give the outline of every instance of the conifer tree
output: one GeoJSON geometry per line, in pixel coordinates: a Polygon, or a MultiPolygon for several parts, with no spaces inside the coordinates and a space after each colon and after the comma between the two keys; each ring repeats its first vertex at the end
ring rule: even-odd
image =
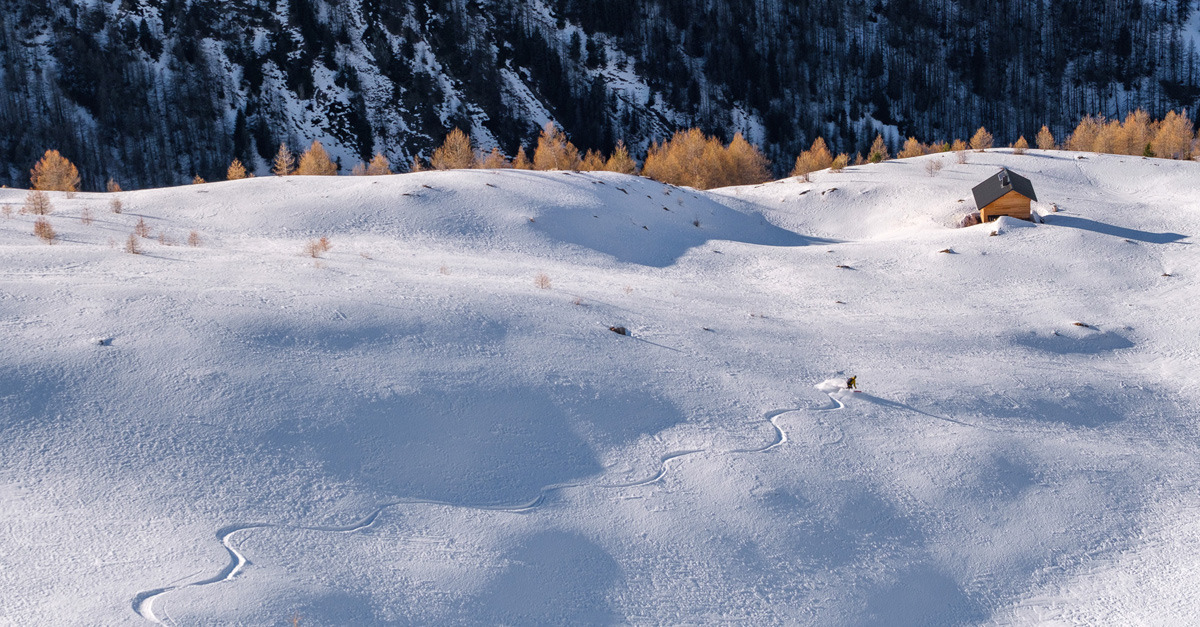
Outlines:
{"type": "Polygon", "coordinates": [[[1013,146],[1013,154],[1018,155],[1023,155],[1029,147],[1029,145],[1027,141],[1022,134],[1018,140],[1013,146]]]}
{"type": "Polygon", "coordinates": [[[1092,150],[1100,133],[1100,127],[1103,123],[1103,116],[1095,117],[1088,115],[1082,119],[1066,141],[1067,150],[1084,152],[1092,150]]]}
{"type": "Polygon", "coordinates": [[[970,145],[972,149],[982,152],[993,147],[994,137],[985,128],[981,126],[972,137],[970,141],[970,145]]]}
{"type": "Polygon", "coordinates": [[[909,137],[905,142],[900,153],[896,157],[902,159],[920,156],[926,154],[925,146],[914,137],[909,137]]]}
{"type": "Polygon", "coordinates": [[[1055,149],[1056,145],[1054,136],[1053,135],[1046,125],[1043,125],[1036,136],[1036,144],[1040,150],[1050,150],[1055,149]]]}
{"type": "Polygon", "coordinates": [[[867,160],[871,163],[879,163],[889,159],[889,153],[885,142],[880,134],[878,134],[869,150],[867,160]]]}
{"type": "Polygon", "coordinates": [[[1167,115],[1162,121],[1152,141],[1151,146],[1154,153],[1158,158],[1181,159],[1190,159],[1192,154],[1193,125],[1190,119],[1173,111],[1169,111],[1167,115]]]}
{"type": "Polygon", "coordinates": [[[518,150],[517,154],[512,163],[512,168],[519,170],[530,170],[534,169],[532,163],[528,158],[524,147],[522,145],[518,150]]]}
{"type": "Polygon", "coordinates": [[[373,176],[380,176],[393,174],[389,161],[381,152],[377,152],[370,162],[366,167],[366,175],[373,176]]]}
{"type": "Polygon", "coordinates": [[[953,152],[959,152],[966,151],[968,147],[967,143],[963,140],[957,138],[952,144],[950,150],[953,152]]]}
{"type": "Polygon", "coordinates": [[[813,142],[810,148],[802,152],[797,158],[790,176],[798,177],[807,182],[811,173],[827,168],[832,164],[833,158],[823,137],[818,137],[813,142]]]}
{"type": "Polygon", "coordinates": [[[739,131],[726,148],[726,152],[729,163],[729,169],[725,180],[721,181],[721,185],[751,185],[765,182],[771,179],[769,167],[770,163],[762,152],[755,146],[746,141],[739,131]]]}
{"type": "Polygon", "coordinates": [[[248,176],[246,170],[240,160],[235,158],[232,162],[227,170],[227,180],[231,181],[244,179],[248,176]]]}
{"type": "Polygon", "coordinates": [[[425,169],[424,165],[420,159],[419,155],[414,155],[412,162],[410,165],[409,170],[410,173],[416,173],[424,171],[425,169]]]}
{"type": "Polygon", "coordinates": [[[577,170],[582,165],[578,150],[555,125],[552,121],[546,123],[539,137],[533,160],[534,169],[541,170],[577,170]]]}
{"type": "Polygon", "coordinates": [[[1127,114],[1124,124],[1124,135],[1126,144],[1124,154],[1142,156],[1149,150],[1152,139],[1151,122],[1149,115],[1146,111],[1139,109],[1127,114]]]}
{"type": "Polygon", "coordinates": [[[476,167],[476,157],[469,136],[456,126],[446,137],[442,145],[434,151],[430,161],[433,168],[438,170],[461,169],[468,169],[476,167]]]}
{"type": "Polygon", "coordinates": [[[31,181],[33,189],[41,191],[52,191],[77,192],[80,182],[80,177],[76,166],[64,157],[56,150],[47,150],[31,171],[31,181]]]}
{"type": "Polygon", "coordinates": [[[608,171],[624,174],[635,174],[637,169],[636,165],[623,141],[619,141],[605,164],[604,169],[608,171]]]}
{"type": "Polygon", "coordinates": [[[601,171],[605,169],[605,160],[597,150],[592,149],[587,151],[583,159],[579,169],[582,171],[601,171]]]}
{"type": "Polygon", "coordinates": [[[287,176],[292,174],[295,169],[295,157],[285,143],[281,143],[273,161],[272,172],[277,176],[287,176]]]}
{"type": "Polygon", "coordinates": [[[194,185],[205,184],[206,180],[199,175],[195,174],[192,183],[194,185]]]}
{"type": "Polygon", "coordinates": [[[302,154],[295,172],[298,175],[321,176],[335,176],[337,172],[337,166],[330,158],[328,154],[319,141],[314,140],[308,149],[302,154]]]}
{"type": "Polygon", "coordinates": [[[830,166],[831,172],[840,172],[849,165],[849,156],[845,153],[841,153],[834,158],[830,166]]]}
{"type": "Polygon", "coordinates": [[[493,147],[491,151],[484,157],[479,167],[483,169],[488,169],[492,170],[499,169],[507,169],[511,166],[507,157],[502,153],[498,147],[493,147]]]}
{"type": "Polygon", "coordinates": [[[106,187],[107,193],[117,193],[123,191],[120,184],[113,178],[109,178],[106,187]]]}

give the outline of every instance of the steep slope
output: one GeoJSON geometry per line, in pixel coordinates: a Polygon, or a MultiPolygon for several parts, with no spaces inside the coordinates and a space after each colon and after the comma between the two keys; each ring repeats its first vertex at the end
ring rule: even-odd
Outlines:
{"type": "MultiPolygon", "coordinates": [[[[695,622],[955,624],[1119,615],[1136,622],[1190,622],[1200,616],[1190,572],[1159,572],[1153,565],[1194,563],[1197,387],[1196,294],[1197,164],[1064,153],[1010,155],[994,150],[928,178],[920,159],[859,167],[797,181],[700,193],[617,175],[465,171],[350,179],[272,178],[122,194],[124,213],[109,213],[105,194],[53,195],[59,242],[49,247],[31,235],[33,216],[0,217],[0,323],[9,333],[0,350],[0,490],[4,494],[0,615],[11,622],[277,624],[298,612],[305,624],[604,622],[695,622]],[[1043,202],[1059,205],[1044,225],[949,228],[971,186],[1002,164],[1031,177],[1043,202]],[[141,256],[119,249],[139,218],[177,243],[196,229],[203,243],[195,248],[143,239],[141,256]],[[305,242],[325,235],[333,245],[319,260],[303,254],[305,242]],[[861,394],[837,389],[849,375],[859,375],[861,394]],[[1130,572],[1143,578],[1134,590],[1119,585],[1130,572]]],[[[24,191],[2,190],[0,203],[20,203],[24,191]]]]}
{"type": "Polygon", "coordinates": [[[638,153],[681,127],[696,126],[730,139],[739,130],[765,149],[780,176],[818,134],[841,152],[865,151],[879,130],[895,148],[909,135],[928,141],[966,137],[985,124],[1003,145],[1048,124],[1059,137],[1087,113],[1119,117],[1140,106],[1160,118],[1169,108],[1195,111],[1200,92],[1191,1],[1016,0],[997,4],[961,1],[909,0],[780,2],[776,0],[538,0],[534,2],[441,0],[129,0],[48,2],[8,0],[0,17],[0,184],[24,185],[28,169],[46,148],[57,148],[81,166],[88,189],[101,189],[111,176],[130,188],[221,178],[235,156],[262,174],[280,142],[299,148],[321,139],[346,170],[380,150],[403,170],[417,154],[426,158],[454,125],[470,131],[485,150],[497,145],[512,156],[549,120],[557,121],[580,147],[608,151],[621,138],[638,153]]]}

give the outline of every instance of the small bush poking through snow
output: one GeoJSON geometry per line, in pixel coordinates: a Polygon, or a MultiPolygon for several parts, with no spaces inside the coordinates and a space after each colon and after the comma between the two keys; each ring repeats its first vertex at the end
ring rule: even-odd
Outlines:
{"type": "Polygon", "coordinates": [[[38,218],[34,224],[34,234],[40,238],[48,244],[53,244],[56,236],[56,234],[50,223],[45,218],[38,218]]]}
{"type": "Polygon", "coordinates": [[[46,215],[52,212],[53,208],[49,196],[46,192],[38,190],[32,190],[27,194],[24,208],[27,213],[38,215],[46,215]]]}
{"type": "Polygon", "coordinates": [[[327,237],[324,236],[318,239],[310,240],[305,247],[305,253],[314,258],[319,258],[321,253],[329,251],[331,248],[331,244],[327,237]]]}
{"type": "Polygon", "coordinates": [[[0,210],[5,219],[11,219],[13,211],[11,205],[5,204],[0,210]]]}
{"type": "Polygon", "coordinates": [[[83,225],[91,225],[93,222],[93,215],[91,209],[88,207],[84,207],[81,211],[80,220],[83,225]]]}
{"type": "Polygon", "coordinates": [[[188,245],[192,247],[196,247],[200,246],[201,242],[200,236],[198,232],[193,230],[189,234],[187,241],[188,245]]]}
{"type": "Polygon", "coordinates": [[[936,176],[943,168],[943,162],[939,159],[933,159],[926,162],[925,169],[930,177],[936,176]]]}
{"type": "Polygon", "coordinates": [[[136,234],[131,233],[127,239],[124,250],[128,253],[133,254],[141,254],[141,250],[138,237],[136,234]]]}
{"type": "Polygon", "coordinates": [[[150,231],[149,226],[145,223],[144,218],[139,218],[138,222],[135,226],[134,232],[137,236],[141,237],[146,238],[150,237],[150,231]]]}
{"type": "Polygon", "coordinates": [[[112,213],[118,214],[122,213],[123,207],[123,203],[119,197],[114,197],[110,203],[110,209],[112,213]]]}
{"type": "Polygon", "coordinates": [[[160,231],[158,238],[159,245],[170,246],[176,245],[175,244],[174,240],[164,231],[160,231]]]}
{"type": "Polygon", "coordinates": [[[541,289],[550,289],[551,285],[550,277],[544,273],[539,273],[535,278],[535,285],[541,289]]]}

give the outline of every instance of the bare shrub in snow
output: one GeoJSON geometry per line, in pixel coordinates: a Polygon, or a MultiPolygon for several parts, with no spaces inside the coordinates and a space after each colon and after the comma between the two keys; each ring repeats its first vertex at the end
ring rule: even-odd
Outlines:
{"type": "Polygon", "coordinates": [[[174,241],[165,231],[160,231],[158,238],[159,245],[170,246],[176,245],[174,241]]]}
{"type": "Polygon", "coordinates": [[[27,194],[25,204],[23,208],[26,213],[37,215],[48,215],[54,210],[49,197],[44,191],[38,190],[32,190],[27,194]]]}
{"type": "Polygon", "coordinates": [[[5,219],[11,219],[13,211],[11,205],[5,204],[0,210],[0,214],[2,214],[5,219]]]}
{"type": "Polygon", "coordinates": [[[322,238],[310,240],[306,245],[304,250],[306,254],[314,258],[319,258],[321,254],[330,250],[331,248],[331,244],[327,237],[320,237],[322,238]]]}
{"type": "Polygon", "coordinates": [[[535,285],[541,289],[550,289],[551,285],[550,277],[544,273],[539,273],[535,278],[535,285]]]}
{"type": "Polygon", "coordinates": [[[123,203],[119,197],[114,197],[110,203],[110,209],[112,213],[118,214],[122,213],[123,207],[123,203]]]}
{"type": "Polygon", "coordinates": [[[965,164],[969,162],[969,156],[967,150],[960,150],[956,152],[956,163],[961,164],[965,164]]]}
{"type": "Polygon", "coordinates": [[[64,157],[56,150],[47,150],[42,158],[31,171],[31,182],[34,190],[49,191],[77,192],[80,182],[80,177],[76,166],[64,157]]]}
{"type": "Polygon", "coordinates": [[[201,243],[201,239],[199,233],[193,230],[189,234],[187,241],[188,245],[192,247],[199,247],[201,243]]]}
{"type": "Polygon", "coordinates": [[[141,254],[142,251],[140,245],[139,239],[137,235],[132,232],[127,238],[124,249],[126,253],[135,254],[141,254]]]}
{"type": "Polygon", "coordinates": [[[135,225],[134,232],[137,236],[144,238],[150,237],[151,233],[150,228],[143,218],[139,218],[138,223],[135,225]]]}
{"type": "Polygon", "coordinates": [[[930,178],[935,176],[943,169],[943,162],[939,159],[931,159],[925,163],[925,169],[930,178]]]}
{"type": "Polygon", "coordinates": [[[85,225],[91,225],[93,222],[93,213],[89,207],[85,207],[81,210],[80,219],[81,223],[85,225]]]}
{"type": "Polygon", "coordinates": [[[34,226],[33,233],[48,244],[53,244],[56,237],[56,233],[49,222],[49,221],[44,218],[39,218],[35,221],[34,226]]]}

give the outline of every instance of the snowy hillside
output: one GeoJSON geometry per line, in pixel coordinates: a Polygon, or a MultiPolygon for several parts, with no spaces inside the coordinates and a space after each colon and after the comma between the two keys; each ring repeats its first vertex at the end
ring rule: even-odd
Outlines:
{"type": "Polygon", "coordinates": [[[1185,624],[1200,621],[1199,455],[1200,350],[1193,236],[1200,228],[1200,164],[1091,154],[992,151],[956,165],[952,156],[928,156],[706,194],[615,174],[458,171],[375,177],[274,177],[122,194],[119,215],[107,194],[52,195],[57,243],[49,247],[32,235],[35,216],[19,214],[25,191],[0,189],[13,214],[0,220],[0,530],[0,622],[20,624],[202,624],[301,625],[470,623],[1025,624],[1036,622],[1185,624]],[[1031,178],[1047,222],[951,227],[974,207],[969,188],[1002,165],[1031,178]],[[152,231],[138,256],[122,250],[139,219],[152,231]],[[314,259],[304,249],[323,236],[332,247],[314,259]],[[946,168],[930,178],[924,162],[941,158],[946,168]],[[839,389],[854,374],[862,392],[839,389]]]}

